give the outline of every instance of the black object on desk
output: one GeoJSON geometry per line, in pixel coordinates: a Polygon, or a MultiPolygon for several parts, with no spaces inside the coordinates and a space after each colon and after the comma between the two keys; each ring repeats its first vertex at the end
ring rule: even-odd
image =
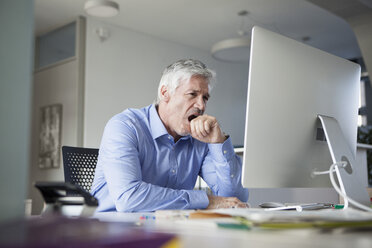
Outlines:
{"type": "Polygon", "coordinates": [[[98,200],[79,186],[71,183],[65,182],[36,182],[34,187],[38,188],[42,195],[46,204],[42,214],[54,213],[55,214],[62,214],[66,213],[66,215],[91,216],[94,212],[98,205],[98,200]],[[68,210],[69,205],[71,207],[81,206],[81,209],[78,214],[69,214],[69,212],[74,213],[68,210]]]}

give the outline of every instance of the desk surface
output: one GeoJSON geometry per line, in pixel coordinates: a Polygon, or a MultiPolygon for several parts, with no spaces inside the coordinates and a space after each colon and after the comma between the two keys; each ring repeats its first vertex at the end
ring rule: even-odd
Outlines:
{"type": "Polygon", "coordinates": [[[360,230],[354,229],[344,229],[340,228],[323,230],[314,228],[308,229],[288,229],[272,230],[256,228],[249,230],[243,230],[229,229],[218,227],[215,223],[216,219],[199,219],[195,220],[191,219],[177,220],[158,220],[154,219],[155,213],[122,213],[112,212],[110,213],[97,213],[94,217],[104,221],[113,221],[137,223],[138,227],[153,230],[157,232],[177,234],[180,238],[183,247],[259,247],[294,247],[298,248],[315,247],[335,247],[340,248],[345,247],[372,247],[372,228],[360,230]]]}

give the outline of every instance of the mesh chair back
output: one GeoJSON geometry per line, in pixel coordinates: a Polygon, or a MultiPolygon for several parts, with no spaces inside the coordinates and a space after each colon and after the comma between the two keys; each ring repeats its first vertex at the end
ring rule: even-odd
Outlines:
{"type": "Polygon", "coordinates": [[[98,153],[99,149],[74,147],[64,146],[62,148],[63,159],[64,171],[65,182],[69,182],[78,185],[82,188],[88,192],[90,192],[91,187],[94,177],[95,170],[98,158],[98,153]]]}

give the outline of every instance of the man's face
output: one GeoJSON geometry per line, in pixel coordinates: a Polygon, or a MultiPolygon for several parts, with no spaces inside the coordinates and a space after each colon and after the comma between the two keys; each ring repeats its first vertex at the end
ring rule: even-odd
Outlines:
{"type": "Polygon", "coordinates": [[[175,90],[173,95],[170,95],[168,103],[168,109],[167,113],[168,117],[168,131],[170,131],[172,135],[176,134],[180,136],[185,136],[191,132],[190,127],[190,121],[200,115],[204,113],[209,96],[208,81],[204,77],[198,76],[192,76],[189,82],[182,82],[175,90]]]}

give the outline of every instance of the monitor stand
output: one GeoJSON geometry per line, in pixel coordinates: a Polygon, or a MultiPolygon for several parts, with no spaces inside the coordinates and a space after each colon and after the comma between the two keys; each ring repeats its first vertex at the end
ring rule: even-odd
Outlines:
{"type": "MultiPolygon", "coordinates": [[[[341,168],[337,166],[335,168],[336,173],[341,191],[349,197],[354,200],[366,206],[370,207],[370,198],[366,189],[360,182],[357,174],[358,170],[354,168],[357,166],[355,155],[352,152],[348,146],[345,138],[340,127],[338,122],[335,118],[327,116],[321,115],[317,115],[320,120],[325,134],[328,146],[332,159],[333,163],[346,162],[347,164],[346,168],[341,168]]],[[[346,199],[344,199],[344,208],[348,208],[349,201],[346,199]]]]}

